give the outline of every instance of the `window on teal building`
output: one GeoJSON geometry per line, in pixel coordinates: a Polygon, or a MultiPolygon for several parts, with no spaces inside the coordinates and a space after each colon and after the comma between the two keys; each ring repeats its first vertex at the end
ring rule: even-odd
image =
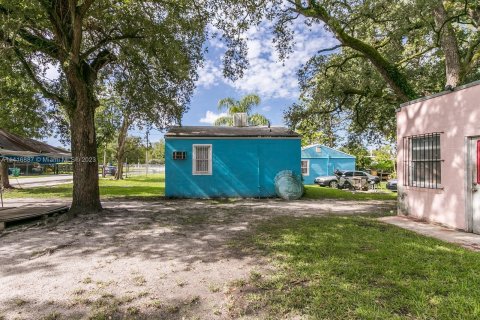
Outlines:
{"type": "Polygon", "coordinates": [[[203,144],[193,144],[193,175],[212,175],[212,145],[210,144],[207,145],[203,144]]]}

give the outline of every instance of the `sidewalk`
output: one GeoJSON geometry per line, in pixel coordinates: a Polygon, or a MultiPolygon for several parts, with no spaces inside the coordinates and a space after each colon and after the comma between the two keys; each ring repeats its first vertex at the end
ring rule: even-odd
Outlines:
{"type": "Polygon", "coordinates": [[[480,252],[480,235],[461,231],[440,226],[402,216],[390,216],[379,218],[380,221],[400,227],[427,236],[439,239],[446,242],[454,243],[471,250],[480,252]]]}

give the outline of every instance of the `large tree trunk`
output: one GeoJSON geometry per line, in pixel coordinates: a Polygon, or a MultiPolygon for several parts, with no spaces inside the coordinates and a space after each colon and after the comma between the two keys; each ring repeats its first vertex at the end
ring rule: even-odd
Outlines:
{"type": "Polygon", "coordinates": [[[115,180],[123,179],[123,164],[125,152],[125,147],[128,130],[130,124],[129,117],[128,115],[124,115],[124,118],[120,130],[118,138],[117,152],[116,154],[117,166],[117,170],[115,176],[115,180]]]}
{"type": "Polygon", "coordinates": [[[1,187],[3,187],[5,189],[12,188],[12,187],[9,182],[8,169],[8,163],[5,161],[0,160],[0,177],[1,187]]]}
{"type": "Polygon", "coordinates": [[[94,115],[96,102],[91,99],[84,97],[80,99],[81,95],[77,97],[76,107],[71,113],[71,142],[73,161],[73,196],[71,210],[73,213],[82,212],[99,212],[102,208],[99,195],[97,150],[94,120],[94,115]]]}
{"type": "Polygon", "coordinates": [[[445,57],[446,81],[446,86],[451,85],[449,86],[456,87],[461,83],[463,76],[461,58],[459,52],[458,43],[450,21],[447,21],[448,17],[443,4],[443,1],[439,1],[439,5],[434,10],[434,17],[436,29],[439,34],[440,45],[445,57]]]}

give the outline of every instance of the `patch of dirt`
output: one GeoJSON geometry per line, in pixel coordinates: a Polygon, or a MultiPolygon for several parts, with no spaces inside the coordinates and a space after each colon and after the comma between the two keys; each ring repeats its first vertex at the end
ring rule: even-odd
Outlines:
{"type": "Polygon", "coordinates": [[[270,268],[262,257],[232,245],[235,239],[248,233],[256,222],[283,214],[296,217],[385,212],[394,209],[394,202],[370,201],[318,201],[244,200],[232,201],[190,200],[128,201],[126,200],[104,202],[105,212],[100,215],[84,215],[65,222],[30,225],[5,231],[0,239],[0,319],[227,319],[241,317],[231,312],[233,292],[244,284],[244,280],[270,268]]]}

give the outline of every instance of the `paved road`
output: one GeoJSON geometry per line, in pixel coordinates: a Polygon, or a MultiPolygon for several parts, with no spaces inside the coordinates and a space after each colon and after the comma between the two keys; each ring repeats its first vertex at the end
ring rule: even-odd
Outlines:
{"type": "Polygon", "coordinates": [[[73,179],[72,175],[50,175],[48,176],[42,176],[16,179],[15,177],[10,177],[10,184],[15,187],[26,188],[30,188],[44,186],[51,186],[68,183],[72,183],[73,179]]]}
{"type": "MultiPolygon", "coordinates": [[[[59,175],[51,175],[39,176],[24,178],[20,178],[10,177],[10,184],[15,187],[26,188],[31,188],[45,186],[52,186],[61,184],[72,183],[73,179],[72,175],[66,174],[61,174],[59,175]]],[[[129,169],[128,175],[145,175],[145,168],[132,166],[129,169]]],[[[149,166],[148,174],[159,174],[165,172],[165,166],[149,166]]]]}

